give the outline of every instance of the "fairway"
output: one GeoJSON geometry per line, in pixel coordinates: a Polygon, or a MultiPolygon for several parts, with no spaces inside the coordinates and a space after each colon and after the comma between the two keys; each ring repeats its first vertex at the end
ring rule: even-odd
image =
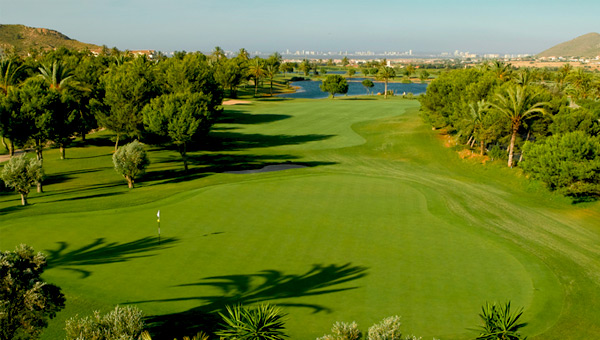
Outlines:
{"type": "Polygon", "coordinates": [[[108,310],[116,304],[135,304],[147,314],[156,334],[167,339],[189,335],[211,324],[215,313],[228,304],[269,302],[281,306],[288,314],[286,326],[291,339],[313,339],[328,332],[335,321],[356,321],[362,330],[390,315],[401,315],[404,332],[428,339],[473,339],[481,305],[487,301],[508,301],[525,308],[523,333],[538,339],[590,339],[600,337],[600,208],[598,202],[575,205],[499,165],[462,160],[419,119],[417,100],[264,100],[226,108],[225,119],[214,127],[207,149],[190,153],[193,174],[176,179],[166,175],[181,176],[178,153],[154,147],[150,154],[153,163],[137,188],[128,192],[126,185],[111,168],[111,145],[69,148],[66,161],[57,160],[58,150],[48,150],[45,163],[51,181],[43,194],[31,194],[29,207],[19,208],[17,194],[0,195],[0,248],[4,251],[24,242],[49,255],[49,268],[43,277],[61,287],[67,298],[67,306],[45,332],[43,339],[61,338],[64,320],[76,314],[90,314],[93,309],[108,310]],[[268,173],[232,174],[225,172],[282,163],[302,164],[308,167],[268,173]],[[161,209],[161,244],[158,243],[156,212],[161,209]],[[167,327],[178,331],[165,334],[167,327]]]}

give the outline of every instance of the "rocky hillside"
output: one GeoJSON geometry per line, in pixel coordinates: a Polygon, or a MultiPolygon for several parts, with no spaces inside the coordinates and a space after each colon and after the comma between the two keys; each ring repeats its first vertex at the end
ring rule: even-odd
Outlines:
{"type": "Polygon", "coordinates": [[[9,51],[13,50],[18,54],[27,54],[31,49],[46,50],[62,47],[78,49],[82,49],[99,50],[100,46],[85,43],[72,39],[57,31],[44,28],[35,28],[22,25],[6,25],[0,24],[0,51],[9,51]]]}
{"type": "Polygon", "coordinates": [[[540,57],[559,57],[576,56],[580,57],[593,58],[600,55],[600,33],[589,33],[569,41],[559,44],[544,51],[537,55],[540,57]]]}

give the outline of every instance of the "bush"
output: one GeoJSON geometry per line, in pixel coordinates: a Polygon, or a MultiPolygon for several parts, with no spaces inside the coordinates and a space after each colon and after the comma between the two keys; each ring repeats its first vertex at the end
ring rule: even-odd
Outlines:
{"type": "Polygon", "coordinates": [[[530,173],[533,177],[542,181],[551,189],[570,196],[600,196],[600,138],[590,136],[581,131],[577,131],[560,135],[556,135],[548,138],[542,142],[534,143],[527,142],[524,147],[524,160],[520,165],[525,171],[530,173]]]}
{"type": "Polygon", "coordinates": [[[370,327],[368,331],[368,340],[400,340],[402,336],[400,329],[401,324],[399,316],[392,316],[382,320],[381,322],[370,327]]]}
{"type": "Polygon", "coordinates": [[[139,309],[135,307],[122,307],[116,306],[114,310],[102,316],[96,310],[93,316],[81,318],[76,316],[66,321],[66,340],[137,340],[140,336],[144,327],[143,316],[143,312],[139,309]]]}
{"type": "Polygon", "coordinates": [[[127,180],[129,188],[133,188],[135,179],[144,173],[146,168],[150,163],[144,148],[144,144],[136,140],[118,149],[118,150],[113,156],[113,163],[116,171],[120,174],[127,180]]]}
{"type": "Polygon", "coordinates": [[[65,298],[58,287],[42,280],[41,276],[46,265],[46,257],[41,253],[35,253],[32,247],[22,244],[13,251],[0,252],[0,339],[35,339],[47,325],[47,320],[55,317],[57,313],[65,307],[65,298]]]}
{"type": "Polygon", "coordinates": [[[44,177],[44,173],[42,165],[42,161],[33,158],[28,159],[24,153],[23,155],[12,157],[5,165],[0,174],[0,176],[7,186],[13,188],[21,195],[22,205],[27,205],[27,197],[30,191],[30,187],[34,184],[41,181],[44,177]]]}
{"type": "Polygon", "coordinates": [[[332,334],[324,335],[316,340],[359,340],[362,336],[362,332],[358,329],[358,325],[353,321],[352,323],[338,322],[334,324],[331,330],[332,334]]]}

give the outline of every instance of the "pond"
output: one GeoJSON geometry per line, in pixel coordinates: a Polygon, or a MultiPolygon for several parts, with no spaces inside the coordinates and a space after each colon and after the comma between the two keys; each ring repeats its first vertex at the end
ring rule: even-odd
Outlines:
{"type": "MultiPolygon", "coordinates": [[[[304,98],[315,99],[326,98],[330,95],[322,91],[319,87],[322,83],[322,81],[299,81],[297,82],[291,82],[290,85],[297,88],[296,93],[287,93],[278,95],[278,96],[288,98],[304,98]]],[[[417,95],[425,93],[428,84],[413,83],[409,84],[399,83],[389,83],[388,85],[388,91],[394,91],[397,95],[401,95],[405,93],[410,93],[417,95]]],[[[361,83],[364,78],[353,78],[351,79],[347,79],[349,86],[347,96],[367,95],[367,90],[361,83]]],[[[369,89],[369,94],[384,93],[384,83],[373,81],[375,86],[369,89]]],[[[339,94],[338,94],[335,96],[344,96],[339,94]]]]}

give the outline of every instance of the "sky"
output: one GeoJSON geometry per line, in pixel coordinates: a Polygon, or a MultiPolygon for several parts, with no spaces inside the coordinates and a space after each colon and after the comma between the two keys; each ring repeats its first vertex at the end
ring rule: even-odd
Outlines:
{"type": "Polygon", "coordinates": [[[290,50],[339,51],[375,51],[453,52],[457,50],[475,53],[521,53],[536,54],[554,45],[591,32],[600,32],[600,1],[565,0],[528,1],[455,0],[451,1],[433,0],[379,0],[375,1],[339,0],[133,0],[0,0],[0,24],[16,24],[53,29],[79,41],[118,48],[122,50],[151,49],[167,52],[184,50],[210,52],[217,46],[229,51],[236,51],[242,48],[252,51],[270,52],[290,50]]]}

